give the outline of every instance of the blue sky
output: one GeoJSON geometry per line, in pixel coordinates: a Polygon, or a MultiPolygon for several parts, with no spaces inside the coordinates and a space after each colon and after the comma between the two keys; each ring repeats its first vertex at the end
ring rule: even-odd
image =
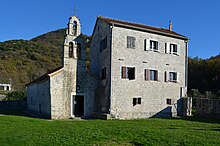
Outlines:
{"type": "MultiPolygon", "coordinates": [[[[149,25],[160,27],[168,27],[169,20],[172,20],[173,24],[173,30],[190,38],[189,47],[189,56],[193,57],[197,56],[203,58],[207,58],[220,54],[220,7],[220,0],[75,0],[77,11],[77,15],[81,20],[83,34],[91,35],[95,23],[96,17],[100,15],[103,16],[149,25]]],[[[73,15],[74,0],[1,0],[0,5],[0,42],[15,39],[23,39],[28,40],[44,33],[66,27],[69,16],[73,15]]]]}

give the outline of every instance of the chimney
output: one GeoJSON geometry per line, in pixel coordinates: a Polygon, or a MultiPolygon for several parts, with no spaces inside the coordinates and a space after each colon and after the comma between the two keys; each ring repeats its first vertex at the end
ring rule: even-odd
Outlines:
{"type": "Polygon", "coordinates": [[[170,21],[169,26],[169,31],[172,31],[172,21],[170,21]]]}

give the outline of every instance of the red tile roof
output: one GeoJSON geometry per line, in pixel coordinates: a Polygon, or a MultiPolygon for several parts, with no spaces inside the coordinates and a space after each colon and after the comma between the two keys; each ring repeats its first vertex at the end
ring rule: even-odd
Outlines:
{"type": "Polygon", "coordinates": [[[179,34],[173,31],[171,31],[168,29],[163,28],[159,28],[151,26],[149,26],[141,24],[125,21],[113,19],[112,18],[108,18],[101,16],[99,16],[98,19],[102,20],[108,23],[114,23],[116,25],[127,27],[132,27],[138,29],[138,28],[141,29],[145,29],[147,31],[151,31],[157,33],[162,33],[162,34],[171,36],[181,38],[185,40],[187,40],[189,39],[185,36],[179,34]]]}

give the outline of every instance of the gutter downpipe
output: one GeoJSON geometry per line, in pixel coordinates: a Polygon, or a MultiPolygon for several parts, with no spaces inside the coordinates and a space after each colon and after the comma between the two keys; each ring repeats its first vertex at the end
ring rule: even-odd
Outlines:
{"type": "Polygon", "coordinates": [[[110,95],[109,99],[110,97],[109,110],[111,116],[112,114],[112,106],[111,108],[112,104],[112,53],[113,39],[113,33],[114,23],[110,23],[111,35],[111,39],[110,54],[110,74],[111,72],[110,79],[110,95]]]}
{"type": "Polygon", "coordinates": [[[185,87],[188,88],[188,41],[189,40],[185,41],[186,48],[185,55],[185,87]]]}

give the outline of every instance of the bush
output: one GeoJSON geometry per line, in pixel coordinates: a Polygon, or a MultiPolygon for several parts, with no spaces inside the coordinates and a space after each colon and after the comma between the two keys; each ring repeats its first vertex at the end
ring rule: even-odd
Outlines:
{"type": "Polygon", "coordinates": [[[26,93],[23,91],[14,91],[12,92],[11,92],[7,94],[5,99],[3,100],[26,100],[27,98],[26,93]]]}

